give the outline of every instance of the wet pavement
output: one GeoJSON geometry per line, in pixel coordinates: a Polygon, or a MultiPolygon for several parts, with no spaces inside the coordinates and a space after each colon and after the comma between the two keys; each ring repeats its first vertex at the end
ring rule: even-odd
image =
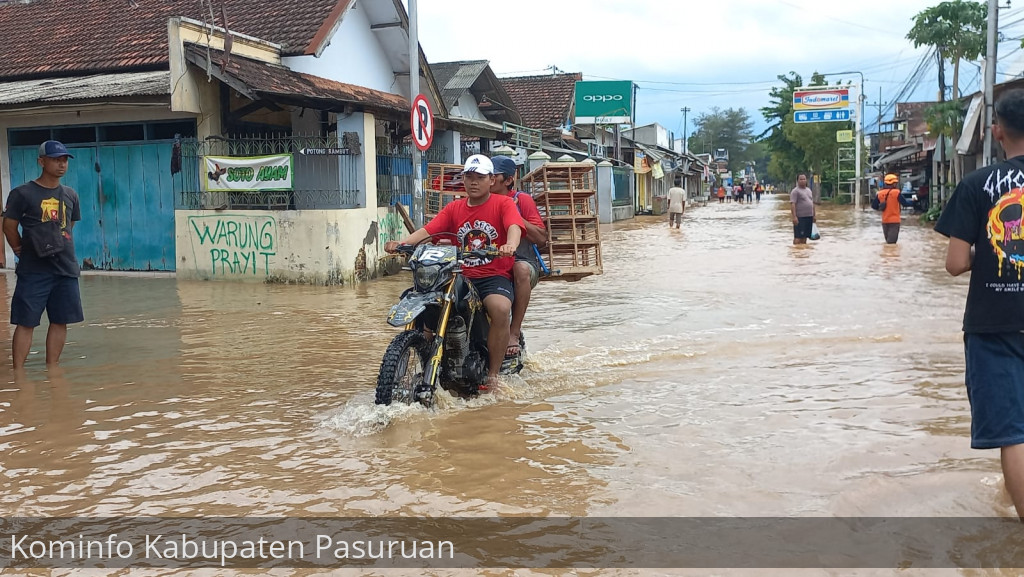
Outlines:
{"type": "MultiPolygon", "coordinates": [[[[404,275],[344,288],[176,281],[172,278],[83,277],[87,322],[71,329],[60,372],[43,370],[42,332],[38,330],[26,380],[15,382],[5,361],[0,373],[0,507],[7,516],[223,515],[227,516],[570,515],[605,516],[1005,516],[1013,513],[1002,487],[997,452],[970,451],[960,323],[968,279],[951,279],[943,269],[945,240],[907,213],[898,246],[884,246],[877,212],[821,207],[821,241],[794,248],[787,202],[769,195],[758,205],[711,204],[687,210],[681,230],[669,230],[663,217],[645,217],[603,228],[605,274],[575,283],[543,282],[535,292],[525,325],[529,356],[525,373],[491,394],[471,401],[449,400],[438,410],[373,406],[373,389],[381,354],[395,332],[384,321],[388,309],[411,280],[404,275]]],[[[0,276],[0,310],[6,316],[15,276],[0,276]]]]}

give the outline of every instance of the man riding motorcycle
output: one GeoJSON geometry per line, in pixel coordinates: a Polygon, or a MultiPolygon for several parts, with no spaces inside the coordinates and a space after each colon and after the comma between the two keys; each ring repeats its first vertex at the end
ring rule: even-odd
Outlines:
{"type": "Polygon", "coordinates": [[[485,155],[473,155],[465,162],[463,174],[467,197],[448,204],[427,224],[400,241],[391,241],[385,244],[385,252],[395,253],[399,245],[417,244],[435,235],[446,232],[457,235],[461,250],[466,251],[498,247],[501,257],[491,260],[467,257],[463,265],[463,275],[477,288],[491,322],[488,337],[488,387],[496,384],[509,340],[509,324],[514,292],[512,281],[513,257],[519,245],[525,224],[511,198],[507,196],[490,194],[495,180],[493,163],[485,155]]]}

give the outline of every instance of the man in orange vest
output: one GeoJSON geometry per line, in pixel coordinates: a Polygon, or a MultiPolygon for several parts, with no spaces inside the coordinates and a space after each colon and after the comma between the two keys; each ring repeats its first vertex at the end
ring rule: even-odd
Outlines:
{"type": "Polygon", "coordinates": [[[882,230],[887,244],[897,244],[901,222],[901,206],[909,206],[901,194],[899,187],[899,177],[895,174],[885,174],[884,180],[885,188],[878,191],[877,196],[878,204],[882,213],[882,230]]]}

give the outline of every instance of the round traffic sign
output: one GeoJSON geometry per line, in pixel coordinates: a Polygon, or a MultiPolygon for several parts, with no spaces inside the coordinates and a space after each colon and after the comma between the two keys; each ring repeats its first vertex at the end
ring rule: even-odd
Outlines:
{"type": "Polygon", "coordinates": [[[424,151],[428,150],[432,144],[433,136],[433,115],[428,102],[424,95],[420,94],[413,100],[410,117],[410,121],[412,132],[412,138],[415,145],[419,150],[424,151]]]}

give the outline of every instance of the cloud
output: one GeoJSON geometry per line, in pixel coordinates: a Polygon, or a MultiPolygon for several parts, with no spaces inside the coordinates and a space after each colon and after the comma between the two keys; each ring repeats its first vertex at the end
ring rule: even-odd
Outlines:
{"type": "Polygon", "coordinates": [[[758,123],[764,123],[756,109],[768,103],[768,91],[778,75],[796,71],[808,79],[813,71],[862,70],[868,79],[868,94],[876,99],[879,84],[888,93],[894,92],[917,63],[924,49],[915,49],[905,36],[916,13],[934,4],[936,0],[859,0],[833,4],[814,0],[633,0],[519,0],[513,3],[472,0],[435,0],[418,2],[419,39],[430,62],[487,59],[499,75],[544,74],[550,65],[569,72],[582,72],[586,77],[634,80],[639,82],[638,122],[659,122],[672,131],[682,124],[681,106],[691,107],[690,119],[714,106],[747,108],[758,123]]]}

